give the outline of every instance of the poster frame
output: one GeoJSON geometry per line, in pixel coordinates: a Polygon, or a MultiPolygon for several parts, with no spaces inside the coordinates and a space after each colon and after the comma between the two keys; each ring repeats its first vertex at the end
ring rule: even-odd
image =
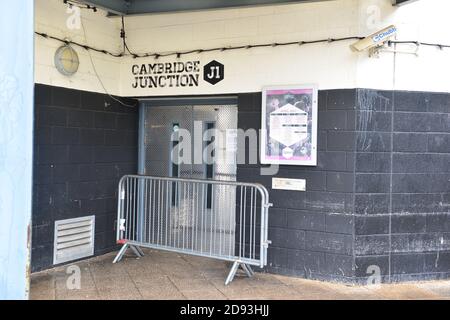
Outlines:
{"type": "Polygon", "coordinates": [[[261,117],[260,160],[261,164],[295,165],[298,166],[317,166],[317,142],[318,120],[318,84],[302,84],[300,85],[288,85],[266,86],[262,89],[262,109],[261,117]],[[267,102],[268,92],[274,90],[281,90],[285,91],[294,90],[312,90],[312,108],[311,149],[311,158],[307,160],[287,159],[268,159],[267,148],[266,134],[269,124],[266,123],[267,102]]]}

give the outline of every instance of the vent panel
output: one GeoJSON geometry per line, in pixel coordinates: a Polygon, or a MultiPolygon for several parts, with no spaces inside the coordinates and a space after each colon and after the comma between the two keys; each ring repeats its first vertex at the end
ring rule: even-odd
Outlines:
{"type": "Polygon", "coordinates": [[[54,251],[54,264],[58,264],[94,255],[95,215],[86,217],[56,221],[55,224],[54,251]]]}

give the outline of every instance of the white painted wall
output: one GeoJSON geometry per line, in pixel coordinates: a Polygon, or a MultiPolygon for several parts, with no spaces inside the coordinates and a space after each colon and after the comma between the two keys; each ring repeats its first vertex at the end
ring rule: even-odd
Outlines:
{"type": "MultiPolygon", "coordinates": [[[[358,0],[333,1],[222,10],[204,12],[165,14],[127,18],[128,40],[131,48],[137,52],[156,51],[160,52],[239,45],[319,39],[333,37],[344,37],[358,34],[360,17],[358,0]]],[[[197,88],[132,89],[133,78],[130,69],[135,60],[128,58],[122,63],[122,95],[173,95],[227,93],[260,91],[263,86],[285,84],[318,83],[321,89],[332,88],[355,88],[358,57],[348,49],[351,42],[282,47],[206,53],[189,55],[186,59],[200,60],[204,66],[213,59],[225,64],[225,80],[213,86],[203,81],[197,88]]],[[[152,63],[154,58],[138,60],[141,63],[152,63]]],[[[177,60],[172,58],[159,59],[163,62],[177,60]]]]}
{"type": "MultiPolygon", "coordinates": [[[[321,89],[365,87],[369,88],[438,91],[450,92],[450,49],[421,48],[418,57],[407,54],[382,53],[379,58],[369,58],[367,53],[354,53],[348,48],[352,41],[337,43],[218,52],[195,54],[178,59],[176,57],[135,59],[128,57],[119,59],[93,54],[100,75],[110,93],[126,96],[146,96],[214,94],[260,91],[263,86],[289,84],[317,83],[321,89]],[[204,65],[214,59],[225,65],[225,79],[214,86],[203,81],[196,87],[133,89],[134,77],[130,70],[133,64],[198,60],[204,65]]],[[[391,0],[337,0],[323,2],[192,12],[126,17],[127,40],[130,48],[135,52],[168,52],[210,47],[305,40],[370,34],[392,23],[399,27],[398,39],[450,43],[450,19],[446,19],[445,14],[450,11],[450,2],[446,0],[421,0],[399,8],[391,7],[391,0]]],[[[36,81],[50,84],[103,92],[86,54],[79,49],[81,60],[80,73],[71,78],[61,77],[53,66],[53,53],[57,46],[53,41],[37,38],[36,49],[36,81]]],[[[61,36],[70,36],[74,39],[84,41],[82,31],[70,31],[65,26],[66,12],[61,0],[37,0],[36,29],[61,36]]],[[[105,17],[98,13],[85,14],[85,21],[89,44],[119,52],[121,48],[121,40],[118,36],[120,28],[120,19],[105,17]]],[[[397,49],[404,51],[414,49],[400,44],[397,49]]]]}
{"type": "MultiPolygon", "coordinates": [[[[86,32],[86,39],[82,26],[78,29],[69,29],[66,22],[72,17],[74,13],[67,13],[67,5],[64,5],[62,0],[35,0],[35,31],[44,33],[61,38],[67,38],[73,41],[103,49],[120,52],[120,42],[119,38],[120,30],[116,20],[107,18],[105,12],[100,11],[96,13],[86,10],[81,10],[81,16],[86,32]]],[[[96,75],[87,51],[78,47],[74,47],[79,56],[80,64],[78,72],[71,77],[62,76],[54,66],[54,54],[61,43],[53,40],[48,39],[35,35],[35,81],[38,83],[97,92],[105,92],[96,75]]],[[[120,58],[110,57],[100,53],[91,52],[93,63],[106,89],[113,94],[118,94],[120,90],[120,58]]]]}
{"type": "MultiPolygon", "coordinates": [[[[441,50],[437,48],[422,46],[418,52],[418,56],[412,54],[398,53],[380,53],[380,59],[368,58],[366,54],[359,54],[359,60],[357,70],[357,81],[358,87],[420,91],[450,92],[450,49],[441,50]]],[[[388,1],[380,0],[365,0],[362,9],[362,13],[366,7],[371,14],[370,7],[377,4],[381,9],[381,17],[378,29],[391,23],[396,25],[399,30],[396,40],[409,40],[450,45],[450,20],[448,16],[450,9],[450,0],[420,0],[394,10],[389,6],[388,1]]],[[[396,50],[403,52],[415,52],[416,45],[397,45],[396,50]]]]}

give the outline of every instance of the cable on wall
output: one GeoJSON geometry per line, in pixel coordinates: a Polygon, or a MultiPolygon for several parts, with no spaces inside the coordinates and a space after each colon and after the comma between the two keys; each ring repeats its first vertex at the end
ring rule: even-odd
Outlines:
{"type": "MultiPolygon", "coordinates": [[[[137,106],[127,104],[109,94],[104,85],[96,69],[93,59],[91,55],[91,51],[111,56],[116,58],[120,58],[126,56],[130,56],[136,59],[153,57],[155,59],[172,56],[179,58],[186,55],[213,52],[221,52],[239,50],[247,50],[257,48],[263,48],[289,46],[302,46],[311,44],[328,43],[332,43],[353,40],[360,40],[366,37],[355,36],[321,39],[305,41],[275,42],[271,43],[251,44],[235,46],[214,47],[210,48],[203,48],[181,51],[136,53],[130,50],[126,40],[125,20],[123,16],[121,17],[122,27],[119,33],[123,43],[123,50],[119,53],[94,47],[64,38],[64,39],[41,32],[35,31],[35,34],[47,39],[58,41],[66,45],[73,45],[84,49],[88,51],[91,62],[94,72],[106,94],[112,99],[124,106],[133,108],[137,106]]],[[[398,40],[391,40],[387,42],[389,46],[393,44],[406,44],[420,46],[436,47],[441,50],[450,48],[450,45],[435,43],[424,42],[408,40],[404,41],[398,40]]],[[[77,6],[83,9],[92,10],[97,13],[97,8],[89,5],[85,5],[73,0],[63,0],[64,4],[71,6],[77,6]]],[[[85,41],[87,44],[86,31],[83,22],[81,20],[85,41]]]]}
{"type": "Polygon", "coordinates": [[[92,12],[97,12],[97,8],[95,6],[87,5],[86,5],[74,0],[63,0],[63,3],[68,5],[70,7],[75,6],[81,9],[86,9],[94,11],[92,12]]]}
{"type": "MultiPolygon", "coordinates": [[[[106,94],[113,100],[117,102],[121,105],[125,107],[132,108],[136,108],[138,104],[132,105],[125,103],[119,99],[111,95],[106,88],[100,76],[97,71],[95,64],[90,51],[88,49],[88,56],[89,56],[92,67],[97,78],[105,93],[106,94]]],[[[81,25],[83,30],[84,38],[85,42],[87,43],[87,36],[85,27],[82,18],[80,18],[81,25]]]]}
{"type": "MultiPolygon", "coordinates": [[[[213,52],[221,52],[239,50],[245,50],[257,48],[262,48],[288,46],[295,46],[293,45],[301,46],[310,44],[327,43],[332,43],[353,40],[360,40],[366,37],[353,36],[349,37],[323,39],[307,41],[278,42],[272,43],[253,44],[234,46],[217,47],[209,48],[201,48],[183,51],[160,52],[150,53],[135,53],[130,50],[126,42],[125,35],[121,36],[123,39],[124,47],[126,52],[116,53],[107,50],[101,49],[78,43],[77,42],[52,36],[45,33],[35,32],[38,35],[48,39],[52,39],[63,43],[77,46],[87,50],[91,50],[96,52],[101,53],[115,57],[131,56],[134,58],[145,58],[152,57],[156,59],[163,57],[173,56],[179,58],[185,55],[213,52]]],[[[435,47],[442,50],[445,49],[450,48],[450,45],[415,41],[410,41],[390,40],[387,44],[409,44],[413,45],[435,47]]]]}
{"type": "MultiPolygon", "coordinates": [[[[256,48],[262,48],[299,45],[298,46],[311,44],[326,43],[331,43],[343,41],[364,39],[366,37],[355,36],[336,38],[332,38],[304,41],[278,42],[271,43],[253,44],[235,46],[231,46],[207,48],[203,48],[181,51],[136,53],[131,51],[127,44],[125,22],[124,16],[121,16],[122,27],[120,33],[123,44],[123,52],[117,53],[102,49],[97,48],[83,44],[49,35],[45,33],[35,32],[36,34],[46,38],[77,46],[89,50],[115,57],[131,56],[134,58],[145,58],[152,57],[155,59],[162,57],[166,57],[175,56],[176,58],[180,58],[185,55],[212,52],[220,52],[236,50],[246,50],[256,48]]],[[[398,44],[410,44],[418,46],[426,46],[435,47],[442,50],[445,48],[450,48],[450,45],[436,43],[432,43],[416,41],[409,41],[389,40],[387,45],[398,44]]],[[[63,3],[72,6],[78,6],[79,8],[92,10],[97,13],[97,8],[92,6],[83,4],[75,0],[63,0],[63,3]]]]}

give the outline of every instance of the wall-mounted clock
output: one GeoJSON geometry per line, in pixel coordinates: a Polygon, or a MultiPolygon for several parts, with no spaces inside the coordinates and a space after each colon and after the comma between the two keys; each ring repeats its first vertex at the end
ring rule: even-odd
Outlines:
{"type": "Polygon", "coordinates": [[[54,62],[57,69],[60,73],[66,76],[70,76],[74,75],[77,71],[79,66],[79,60],[78,55],[72,47],[68,45],[64,45],[57,49],[56,54],[55,52],[54,62]]]}

